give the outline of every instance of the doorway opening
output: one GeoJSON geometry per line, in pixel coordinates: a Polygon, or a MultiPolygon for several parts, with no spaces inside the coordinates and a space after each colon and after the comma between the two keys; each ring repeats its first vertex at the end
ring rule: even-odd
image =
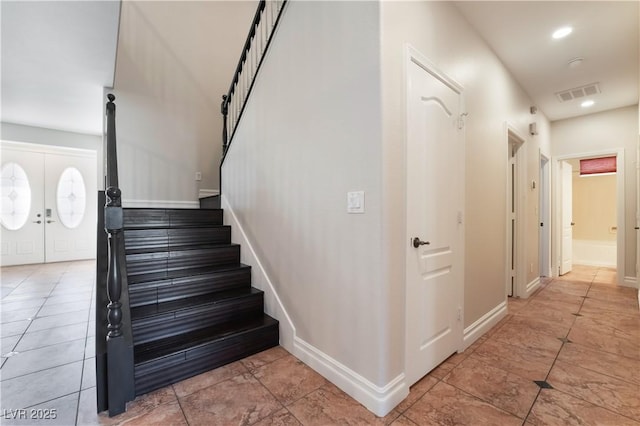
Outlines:
{"type": "Polygon", "coordinates": [[[523,147],[525,139],[517,134],[514,129],[507,125],[507,224],[507,252],[506,295],[509,297],[524,296],[523,283],[525,276],[523,269],[524,242],[523,197],[524,192],[522,186],[525,182],[524,153],[523,147]]]}
{"type": "Polygon", "coordinates": [[[609,273],[617,275],[615,284],[624,285],[624,170],[623,151],[616,151],[567,155],[556,159],[555,166],[558,173],[555,181],[557,210],[555,214],[558,226],[554,228],[555,252],[553,268],[554,275],[561,276],[573,272],[577,274],[588,269],[600,268],[609,273]],[[615,170],[605,173],[593,173],[585,172],[585,160],[597,159],[614,158],[615,170]]]}

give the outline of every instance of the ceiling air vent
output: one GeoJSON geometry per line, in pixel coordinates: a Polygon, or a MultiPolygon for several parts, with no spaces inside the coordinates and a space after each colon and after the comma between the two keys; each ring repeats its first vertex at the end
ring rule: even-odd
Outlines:
{"type": "Polygon", "coordinates": [[[593,83],[591,84],[559,92],[555,93],[560,102],[564,102],[582,98],[601,93],[598,83],[593,83]]]}

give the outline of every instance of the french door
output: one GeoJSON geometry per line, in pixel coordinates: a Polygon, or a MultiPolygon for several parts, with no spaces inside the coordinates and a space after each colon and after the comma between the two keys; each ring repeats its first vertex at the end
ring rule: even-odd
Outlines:
{"type": "Polygon", "coordinates": [[[3,143],[1,153],[1,200],[0,223],[1,255],[0,262],[2,266],[95,258],[97,177],[95,152],[34,146],[30,144],[11,144],[3,143]]]}

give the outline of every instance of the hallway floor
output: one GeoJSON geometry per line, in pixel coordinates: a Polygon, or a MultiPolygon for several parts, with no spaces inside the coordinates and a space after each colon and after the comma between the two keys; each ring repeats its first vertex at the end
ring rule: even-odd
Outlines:
{"type": "Polygon", "coordinates": [[[640,317],[635,289],[615,286],[615,270],[578,266],[562,278],[544,281],[540,290],[528,300],[509,299],[508,316],[464,352],[455,354],[411,388],[409,397],[384,418],[378,418],[283,349],[278,347],[143,396],[130,403],[127,412],[113,418],[95,414],[94,329],[93,285],[95,263],[88,261],[2,268],[1,393],[2,424],[90,425],[101,424],[156,425],[230,425],[237,424],[280,425],[388,424],[399,425],[568,425],[640,425],[640,317]],[[55,408],[56,418],[37,422],[29,418],[32,408],[42,415],[55,408]],[[17,414],[28,419],[9,419],[17,414]]]}

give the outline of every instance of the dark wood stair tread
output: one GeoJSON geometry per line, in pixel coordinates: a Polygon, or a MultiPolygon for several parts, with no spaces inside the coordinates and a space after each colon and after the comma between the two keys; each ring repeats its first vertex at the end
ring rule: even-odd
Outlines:
{"type": "Polygon", "coordinates": [[[183,256],[188,256],[195,251],[207,252],[213,249],[221,249],[225,248],[238,247],[239,245],[235,243],[231,243],[227,244],[223,243],[224,244],[210,244],[209,247],[196,246],[190,247],[181,247],[176,249],[164,248],[157,250],[144,251],[140,253],[131,254],[127,253],[127,260],[128,262],[141,260],[142,261],[146,260],[144,254],[149,253],[148,258],[154,259],[175,258],[183,256]]]}
{"type": "Polygon", "coordinates": [[[236,289],[213,293],[151,305],[145,305],[131,308],[131,317],[133,324],[137,321],[158,315],[174,312],[178,314],[193,310],[198,310],[208,306],[212,307],[215,305],[233,300],[262,294],[263,291],[251,287],[244,289],[236,289]]]}
{"type": "Polygon", "coordinates": [[[132,282],[129,282],[129,291],[136,291],[141,288],[155,287],[159,286],[172,285],[171,282],[177,280],[183,279],[188,281],[189,279],[194,280],[202,277],[206,275],[214,275],[218,273],[221,273],[240,270],[250,269],[252,268],[248,265],[240,263],[232,264],[217,265],[204,268],[195,272],[189,271],[189,273],[166,278],[143,280],[136,280],[132,282]]]}
{"type": "Polygon", "coordinates": [[[124,208],[124,229],[176,228],[203,227],[221,225],[223,220],[222,209],[169,209],[147,208],[124,208]]]}
{"type": "Polygon", "coordinates": [[[189,350],[195,350],[230,337],[262,327],[270,327],[278,325],[278,321],[266,314],[263,314],[259,317],[250,319],[243,321],[235,321],[193,331],[134,346],[134,362],[136,365],[189,350]]]}
{"type": "Polygon", "coordinates": [[[202,243],[200,244],[185,244],[170,246],[155,247],[151,248],[131,249],[125,249],[126,256],[127,255],[167,252],[168,253],[179,251],[185,251],[205,249],[213,249],[223,247],[228,247],[234,245],[227,243],[202,243]]]}

